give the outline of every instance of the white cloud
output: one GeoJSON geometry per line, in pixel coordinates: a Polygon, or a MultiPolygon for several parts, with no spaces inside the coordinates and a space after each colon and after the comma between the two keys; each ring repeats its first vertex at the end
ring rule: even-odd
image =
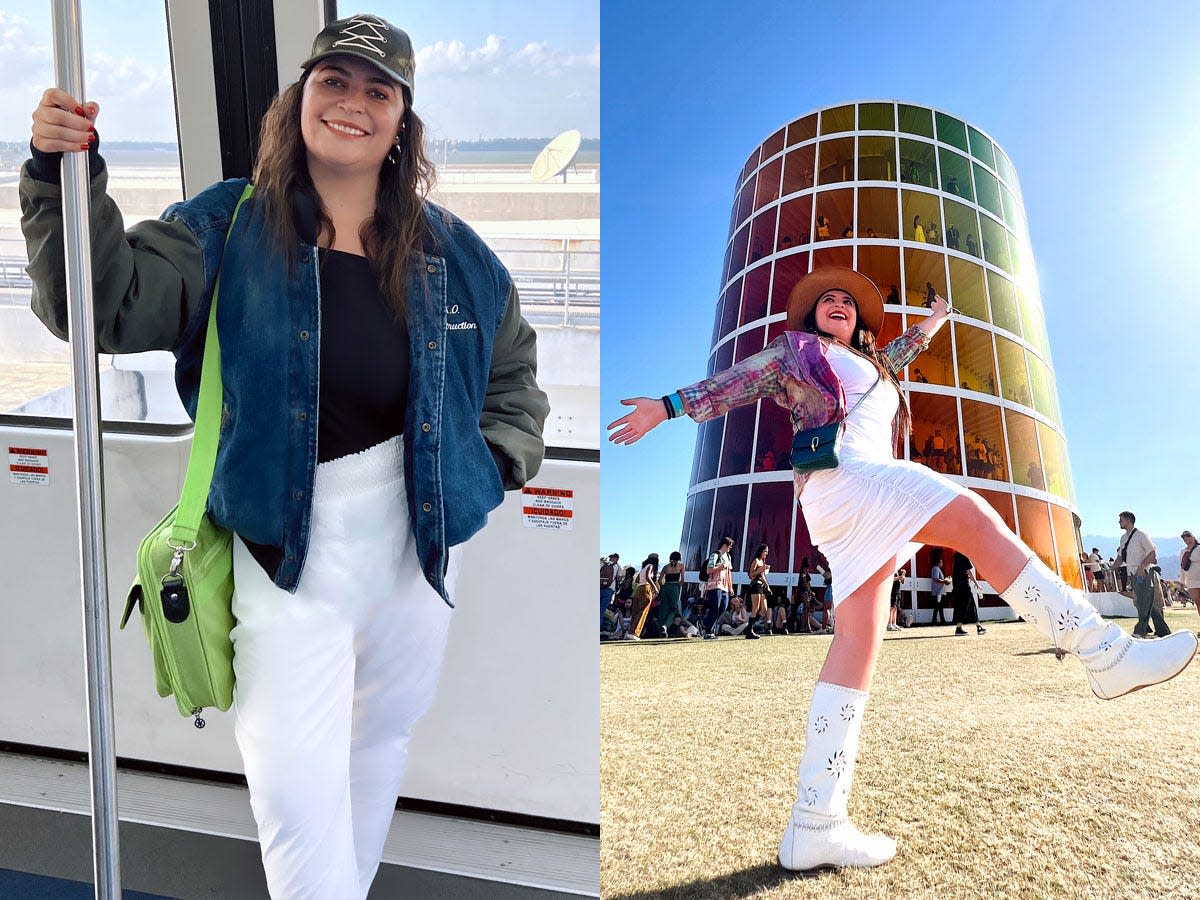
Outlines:
{"type": "MultiPolygon", "coordinates": [[[[109,140],[173,140],[175,135],[173,91],[169,66],[146,61],[166,54],[147,53],[114,55],[85,45],[85,86],[87,97],[101,103],[101,115],[96,124],[100,133],[109,140]]],[[[29,138],[29,117],[45,90],[54,83],[53,50],[45,26],[39,27],[20,17],[0,11],[0,140],[23,141],[29,138]]]]}
{"type": "Polygon", "coordinates": [[[579,128],[587,136],[599,136],[599,44],[587,53],[576,54],[545,41],[528,41],[515,46],[503,35],[489,34],[479,46],[469,47],[461,41],[441,41],[418,49],[416,63],[417,109],[438,137],[547,137],[569,128],[579,128]]]}

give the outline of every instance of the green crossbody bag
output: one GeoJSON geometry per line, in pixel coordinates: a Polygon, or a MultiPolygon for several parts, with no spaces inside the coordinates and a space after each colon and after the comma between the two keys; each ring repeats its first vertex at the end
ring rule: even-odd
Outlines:
{"type": "MultiPolygon", "coordinates": [[[[200,712],[208,706],[227,711],[232,702],[234,685],[233,650],[230,633],[235,623],[232,611],[233,576],[232,533],[212,523],[205,512],[218,449],[223,389],[216,315],[220,281],[218,273],[208,319],[193,439],[180,501],[141,542],[137,555],[137,578],[130,591],[120,625],[123,630],[135,605],[140,609],[153,658],[157,692],[163,698],[173,695],[181,716],[194,716],[196,727],[205,727],[200,712]]],[[[227,236],[227,242],[243,203],[253,194],[253,186],[248,184],[237,203],[227,236]]]]}

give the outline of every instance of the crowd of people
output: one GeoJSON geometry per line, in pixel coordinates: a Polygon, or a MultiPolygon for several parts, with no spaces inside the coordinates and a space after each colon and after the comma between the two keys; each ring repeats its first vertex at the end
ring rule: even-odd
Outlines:
{"type": "MultiPolygon", "coordinates": [[[[716,638],[729,635],[755,640],[764,635],[833,634],[835,622],[829,588],[833,575],[819,563],[814,566],[806,556],[800,563],[797,586],[790,588],[769,585],[769,547],[760,543],[746,569],[747,582],[739,596],[733,584],[732,538],[726,536],[700,567],[701,583],[684,584],[684,566],[680,552],[671,552],[668,564],[660,568],[660,554],[650,553],[638,567],[622,566],[618,552],[600,560],[601,640],[639,640],[645,638],[716,638]],[[813,586],[813,575],[819,575],[822,584],[813,586]]],[[[979,622],[979,601],[984,594],[969,558],[956,552],[950,575],[942,569],[942,551],[934,551],[930,581],[934,610],[930,625],[956,625],[955,635],[969,634],[964,626],[973,625],[979,635],[987,632],[979,622]]],[[[917,625],[912,611],[904,603],[904,587],[909,575],[903,567],[894,574],[887,631],[897,631],[917,625]]]]}

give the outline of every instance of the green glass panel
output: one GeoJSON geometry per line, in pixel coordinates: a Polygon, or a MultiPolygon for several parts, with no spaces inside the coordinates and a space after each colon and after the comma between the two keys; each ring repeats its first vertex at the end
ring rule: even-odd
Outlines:
{"type": "Polygon", "coordinates": [[[987,215],[980,215],[982,246],[985,260],[1009,272],[1013,271],[1013,264],[1009,249],[1008,236],[1003,226],[987,215]]]}
{"type": "Polygon", "coordinates": [[[932,111],[926,108],[902,104],[898,106],[899,115],[899,130],[906,133],[914,134],[930,138],[934,138],[933,117],[932,111]]]}
{"type": "Polygon", "coordinates": [[[1016,175],[1011,163],[1002,151],[996,148],[996,160],[997,164],[996,169],[1002,179],[1012,188],[1016,189],[1016,175]]]}
{"type": "Polygon", "coordinates": [[[942,189],[948,193],[970,200],[974,200],[971,178],[970,163],[966,157],[943,148],[938,148],[942,189]]]}
{"type": "Polygon", "coordinates": [[[930,188],[937,187],[936,164],[936,152],[933,144],[901,137],[899,141],[900,165],[900,180],[906,183],[915,184],[930,188]]]}
{"type": "Polygon", "coordinates": [[[1048,354],[1048,349],[1046,345],[1045,330],[1040,305],[1040,299],[1036,293],[1018,286],[1017,294],[1022,326],[1022,330],[1025,341],[1036,350],[1044,355],[1048,354]]]}
{"type": "Polygon", "coordinates": [[[1005,185],[1000,185],[1000,191],[1004,213],[1004,219],[1018,235],[1022,234],[1024,222],[1017,201],[1011,191],[1005,185]]]}
{"type": "Polygon", "coordinates": [[[894,108],[891,103],[868,103],[859,105],[859,130],[878,130],[895,131],[895,117],[894,108]]]}
{"type": "Polygon", "coordinates": [[[824,135],[854,130],[854,107],[852,104],[822,111],[820,115],[820,134],[824,135]]]}
{"type": "Polygon", "coordinates": [[[993,175],[977,163],[972,163],[975,179],[975,186],[978,203],[999,218],[1003,218],[1004,214],[1002,203],[999,191],[999,183],[993,175]]]}
{"type": "Polygon", "coordinates": [[[858,141],[858,180],[878,180],[895,181],[897,172],[896,161],[896,141],[895,137],[859,136],[858,141]]]}
{"type": "Polygon", "coordinates": [[[1015,289],[1011,281],[992,270],[988,270],[987,278],[993,324],[1017,335],[1021,335],[1020,316],[1015,289]]]}
{"type": "Polygon", "coordinates": [[[965,124],[961,121],[938,111],[936,117],[937,137],[939,141],[953,146],[965,152],[969,150],[966,128],[965,124]]]}
{"type": "Polygon", "coordinates": [[[997,168],[991,140],[973,127],[968,126],[969,145],[972,156],[988,165],[992,169],[997,168]]]}
{"type": "Polygon", "coordinates": [[[1053,391],[1048,367],[1038,358],[1027,352],[1027,363],[1029,371],[1035,409],[1039,412],[1051,419],[1055,419],[1055,407],[1053,399],[1053,391]]]}

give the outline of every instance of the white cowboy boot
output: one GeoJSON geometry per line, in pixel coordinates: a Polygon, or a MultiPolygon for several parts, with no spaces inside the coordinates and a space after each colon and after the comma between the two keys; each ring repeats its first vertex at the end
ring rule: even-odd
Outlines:
{"type": "Polygon", "coordinates": [[[882,835],[863,835],[847,818],[847,804],[857,752],[863,714],[868,695],[864,692],[830,683],[817,682],[809,714],[805,751],[798,772],[798,797],[778,851],[779,865],[788,870],[805,870],[824,866],[845,867],[867,867],[880,865],[894,858],[896,846],[893,840],[882,835]]]}
{"type": "Polygon", "coordinates": [[[1197,651],[1197,637],[1190,631],[1177,631],[1162,639],[1145,640],[1127,635],[1114,623],[1106,622],[1077,589],[1068,586],[1037,558],[1033,556],[1001,597],[1027,621],[1052,641],[1061,658],[1066,651],[1079,657],[1085,668],[1093,694],[1102,699],[1112,699],[1142,688],[1171,679],[1186,667],[1197,651]]]}

